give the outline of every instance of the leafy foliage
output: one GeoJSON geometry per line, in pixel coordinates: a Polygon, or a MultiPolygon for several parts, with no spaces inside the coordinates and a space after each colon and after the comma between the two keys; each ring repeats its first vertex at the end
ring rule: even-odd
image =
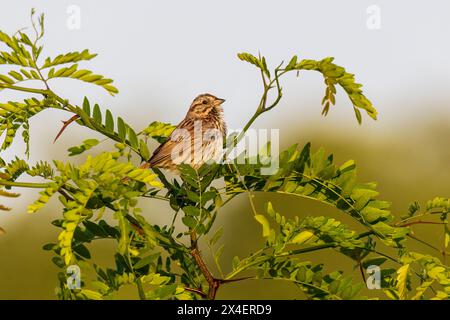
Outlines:
{"type": "Polygon", "coordinates": [[[244,192],[248,190],[258,191],[273,192],[288,194],[315,200],[331,205],[351,216],[378,236],[388,245],[395,245],[400,246],[409,230],[389,225],[395,218],[388,210],[390,206],[389,202],[377,200],[376,183],[356,183],[356,166],[353,160],[348,161],[339,167],[333,164],[333,155],[325,155],[325,150],[321,149],[313,153],[308,143],[301,151],[297,149],[297,144],[291,147],[279,155],[279,164],[280,168],[276,174],[270,176],[261,174],[261,166],[253,165],[253,159],[246,158],[233,167],[225,167],[225,180],[227,184],[227,192],[234,194],[244,192]],[[240,173],[244,179],[238,178],[240,173]]]}
{"type": "Polygon", "coordinates": [[[164,143],[170,135],[175,128],[176,127],[168,123],[164,123],[156,121],[153,121],[148,127],[143,130],[143,134],[148,137],[150,137],[154,139],[160,143],[164,143]]]}
{"type": "Polygon", "coordinates": [[[78,69],[78,64],[73,64],[68,67],[63,67],[59,69],[51,68],[48,72],[47,79],[60,78],[71,78],[98,85],[102,87],[106,90],[112,95],[117,94],[119,90],[110,84],[114,81],[106,78],[101,75],[95,74],[92,71],[84,69],[78,69]]]}
{"type": "MultiPolygon", "coordinates": [[[[0,41],[5,47],[0,49],[0,63],[16,69],[0,74],[0,89],[12,90],[40,96],[23,100],[0,103],[0,134],[4,135],[0,150],[4,151],[15,142],[20,131],[26,144],[25,154],[29,155],[30,121],[33,116],[45,110],[62,110],[71,114],[58,134],[57,139],[72,123],[88,128],[103,136],[104,140],[116,142],[112,151],[95,154],[94,149],[101,141],[90,138],[68,149],[69,156],[78,156],[84,160],[78,165],[55,160],[52,164],[41,161],[33,165],[17,156],[9,162],[0,158],[0,197],[16,198],[20,195],[11,188],[41,188],[39,198],[27,208],[30,213],[38,212],[53,198],[57,198],[62,211],[61,217],[51,223],[61,231],[55,242],[44,245],[44,249],[54,253],[52,260],[59,268],[57,294],[60,299],[112,299],[124,285],[134,285],[141,299],[214,299],[220,286],[227,283],[249,279],[266,279],[287,281],[297,286],[309,299],[362,299],[361,290],[365,284],[365,270],[373,265],[381,267],[381,289],[390,299],[448,299],[450,292],[450,275],[446,260],[450,236],[448,225],[449,198],[435,198],[422,206],[416,202],[399,218],[390,212],[390,203],[379,199],[376,183],[362,183],[357,180],[356,165],[352,159],[339,166],[322,148],[313,152],[309,143],[302,148],[295,145],[277,155],[272,155],[264,148],[253,158],[243,153],[228,163],[205,164],[197,170],[185,164],[179,166],[179,176],[172,180],[156,167],[150,169],[133,162],[149,160],[151,154],[147,144],[149,137],[163,144],[176,126],[154,120],[145,129],[137,130],[109,110],[89,101],[87,97],[79,104],[64,99],[51,89],[51,78],[70,78],[100,86],[112,95],[118,92],[111,79],[77,66],[97,56],[87,50],[75,51],[41,59],[44,19],[42,15],[36,21],[32,10],[33,38],[20,31],[12,36],[0,31],[0,41]],[[223,274],[223,228],[216,228],[215,221],[221,209],[236,196],[244,193],[248,195],[256,223],[261,226],[264,246],[244,257],[233,257],[231,272],[223,274]],[[256,192],[275,193],[307,199],[328,205],[358,222],[354,231],[338,220],[324,215],[314,216],[296,212],[294,218],[288,218],[277,211],[272,203],[268,202],[263,212],[258,211],[252,200],[256,192]],[[434,224],[441,228],[444,238],[441,250],[427,244],[442,254],[443,262],[435,256],[408,251],[407,239],[422,241],[413,234],[412,227],[423,223],[434,224]],[[362,273],[363,281],[355,279],[333,265],[316,264],[304,259],[302,255],[320,250],[332,250],[349,258],[362,273]],[[168,203],[173,211],[172,224],[161,226],[152,222],[150,217],[139,206],[140,200],[148,198],[168,203]],[[98,240],[107,240],[117,243],[113,253],[115,265],[107,267],[98,265],[90,251],[91,244],[98,240]],[[67,271],[74,266],[81,269],[81,287],[73,288],[70,284],[67,271]],[[220,277],[204,261],[203,243],[208,246],[220,277]],[[266,160],[278,162],[278,170],[269,175],[264,172],[266,160]],[[29,80],[39,80],[46,89],[17,86],[29,80]],[[379,243],[397,254],[393,258],[377,247],[379,243]],[[42,182],[22,182],[25,176],[38,177],[42,182]],[[424,221],[424,217],[438,217],[440,221],[424,221]]],[[[255,66],[261,73],[263,91],[254,115],[245,126],[243,131],[229,138],[224,152],[228,157],[257,117],[277,106],[283,95],[281,80],[285,73],[312,70],[322,73],[326,85],[322,112],[325,116],[335,102],[336,86],[341,87],[350,99],[358,122],[362,121],[361,109],[375,121],[377,112],[351,74],[328,58],[317,60],[293,58],[270,71],[265,57],[240,52],[238,58],[255,66]]],[[[0,205],[0,210],[10,210],[4,205],[0,205]]]]}
{"type": "Polygon", "coordinates": [[[29,120],[30,118],[43,110],[54,106],[53,101],[47,99],[39,100],[35,98],[28,99],[25,99],[24,102],[14,102],[10,101],[6,103],[0,103],[0,136],[5,132],[5,137],[0,150],[4,150],[10,147],[19,129],[23,128],[22,136],[27,146],[26,153],[28,156],[29,152],[29,120]]]}
{"type": "Polygon", "coordinates": [[[319,61],[311,60],[302,60],[292,68],[295,70],[313,70],[318,71],[323,74],[326,86],[327,84],[325,95],[322,101],[324,107],[322,112],[325,116],[329,112],[330,106],[335,104],[336,85],[340,86],[344,89],[352,103],[356,117],[359,123],[363,120],[359,109],[365,110],[366,112],[371,118],[376,120],[377,112],[370,101],[366,98],[361,89],[362,85],[355,82],[354,74],[349,73],[343,68],[333,63],[334,58],[329,57],[319,61]]]}
{"type": "MultiPolygon", "coordinates": [[[[362,119],[360,109],[364,110],[372,119],[376,120],[377,111],[363,93],[361,89],[362,85],[355,82],[354,75],[347,72],[344,68],[333,63],[334,57],[328,57],[318,61],[317,60],[305,59],[298,61],[298,56],[293,56],[288,64],[283,69],[282,65],[275,69],[275,81],[281,96],[281,88],[279,84],[279,77],[290,71],[312,70],[320,72],[324,78],[326,86],[326,90],[325,95],[322,101],[323,107],[322,115],[327,115],[331,105],[335,105],[336,84],[342,87],[352,102],[355,115],[361,125],[362,119]]],[[[270,75],[265,58],[261,57],[257,58],[249,53],[239,53],[238,58],[254,65],[260,69],[263,75],[266,75],[270,80],[270,75]]]]}
{"type": "Polygon", "coordinates": [[[96,54],[91,54],[88,49],[86,49],[81,52],[77,51],[59,55],[53,59],[49,57],[45,59],[45,61],[42,67],[42,69],[52,67],[63,64],[72,63],[78,62],[83,60],[85,61],[90,60],[96,57],[98,55],[96,54]]]}

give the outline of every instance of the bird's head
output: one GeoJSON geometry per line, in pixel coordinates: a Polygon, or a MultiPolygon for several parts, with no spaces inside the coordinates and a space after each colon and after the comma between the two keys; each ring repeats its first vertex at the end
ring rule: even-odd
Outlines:
{"type": "Polygon", "coordinates": [[[190,107],[188,112],[188,116],[197,119],[201,119],[205,118],[209,116],[213,113],[220,116],[222,114],[223,110],[221,106],[225,101],[224,99],[218,98],[210,94],[201,94],[194,99],[190,107]]]}

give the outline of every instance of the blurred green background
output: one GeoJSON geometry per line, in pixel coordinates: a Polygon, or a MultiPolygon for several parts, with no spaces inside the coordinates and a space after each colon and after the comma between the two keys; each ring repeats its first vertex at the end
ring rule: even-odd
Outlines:
{"type": "MultiPolygon", "coordinates": [[[[51,55],[88,48],[101,54],[89,64],[90,68],[114,78],[121,92],[116,98],[107,97],[101,90],[66,81],[55,82],[54,88],[63,95],[79,103],[85,95],[124,118],[138,129],[155,120],[176,123],[182,118],[190,101],[199,93],[207,91],[227,99],[225,106],[226,121],[231,129],[241,128],[255,110],[260,91],[259,75],[253,68],[238,61],[234,56],[239,51],[262,52],[272,65],[297,53],[300,57],[319,59],[329,55],[336,57],[336,62],[353,72],[381,114],[378,122],[365,118],[362,126],[357,125],[349,102],[342,93],[338,93],[336,106],[325,119],[320,115],[320,102],[325,88],[319,74],[306,74],[300,78],[288,77],[284,82],[284,97],[280,105],[255,123],[256,128],[280,128],[280,150],[298,142],[301,147],[310,140],[314,150],[321,146],[334,155],[338,164],[353,158],[357,162],[360,181],[377,181],[381,199],[391,201],[394,214],[398,216],[406,211],[410,203],[416,200],[423,202],[437,196],[450,197],[449,98],[450,63],[446,62],[450,52],[450,44],[441,40],[448,35],[450,24],[445,15],[450,5],[443,1],[430,4],[418,1],[379,1],[382,22],[380,30],[369,30],[366,24],[369,1],[347,1],[345,6],[329,1],[281,1],[274,3],[262,1],[215,3],[200,1],[167,3],[160,1],[134,1],[133,6],[103,1],[24,1],[0,12],[0,30],[11,33],[29,24],[28,15],[32,6],[47,14],[47,30],[45,54],[51,55]],[[71,5],[78,6],[82,15],[80,29],[71,30],[67,25],[71,5]]],[[[60,215],[60,208],[55,200],[43,210],[33,215],[25,213],[27,205],[37,197],[37,190],[20,190],[21,198],[2,202],[14,209],[10,212],[0,212],[0,224],[7,232],[0,236],[0,299],[53,299],[57,268],[51,261],[51,254],[42,250],[42,244],[55,241],[58,230],[49,223],[60,215]]],[[[221,212],[216,224],[224,228],[223,241],[226,245],[222,259],[224,271],[230,271],[232,256],[245,256],[262,244],[260,225],[254,221],[246,195],[241,195],[228,204],[221,212]]],[[[55,145],[53,139],[66,115],[56,112],[38,115],[32,122],[31,161],[56,159],[68,160],[66,149],[93,135],[86,130],[72,126],[55,145]]],[[[264,281],[246,281],[222,286],[217,297],[225,299],[288,298],[303,298],[302,292],[290,284],[264,281]]],[[[360,230],[353,220],[329,207],[306,200],[277,195],[266,196],[258,194],[255,199],[259,210],[263,210],[264,203],[270,199],[277,210],[287,216],[329,215],[346,222],[352,228],[360,230]]],[[[304,259],[325,263],[327,270],[341,269],[360,277],[350,260],[330,249],[319,253],[303,255],[304,259]]],[[[153,199],[142,204],[144,214],[151,222],[163,224],[171,220],[171,209],[153,199]]],[[[112,265],[113,244],[105,242],[91,246],[94,259],[101,265],[112,265]]],[[[413,227],[418,236],[437,246],[443,241],[432,226],[413,227]]],[[[9,160],[24,150],[19,143],[0,156],[9,160]]],[[[437,254],[421,244],[409,242],[410,249],[437,254]]],[[[135,290],[124,289],[120,298],[137,298],[135,290]]],[[[16,93],[0,92],[1,101],[18,97],[16,93]]],[[[92,151],[99,152],[108,145],[103,146],[92,151]]],[[[85,155],[72,161],[83,161],[85,155]]]]}

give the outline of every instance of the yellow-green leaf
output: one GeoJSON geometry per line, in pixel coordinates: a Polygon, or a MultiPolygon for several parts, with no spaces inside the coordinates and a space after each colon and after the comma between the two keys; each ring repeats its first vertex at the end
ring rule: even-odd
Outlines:
{"type": "Polygon", "coordinates": [[[406,287],[409,268],[409,264],[406,264],[398,269],[397,272],[397,282],[396,287],[398,291],[400,299],[406,299],[407,295],[407,289],[406,287]]]}
{"type": "Polygon", "coordinates": [[[308,230],[305,230],[298,234],[292,239],[292,243],[297,244],[304,244],[314,236],[314,235],[315,234],[308,230]]]}
{"type": "Polygon", "coordinates": [[[270,225],[268,221],[264,215],[263,215],[258,214],[254,216],[257,221],[262,225],[263,231],[263,237],[268,237],[270,234],[270,225]]]}

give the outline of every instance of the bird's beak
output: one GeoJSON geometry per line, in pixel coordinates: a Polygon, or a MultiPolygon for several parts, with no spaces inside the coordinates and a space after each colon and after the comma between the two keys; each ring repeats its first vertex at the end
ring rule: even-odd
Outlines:
{"type": "Polygon", "coordinates": [[[216,104],[217,106],[223,104],[225,101],[225,99],[217,98],[215,102],[215,106],[216,104]]]}

